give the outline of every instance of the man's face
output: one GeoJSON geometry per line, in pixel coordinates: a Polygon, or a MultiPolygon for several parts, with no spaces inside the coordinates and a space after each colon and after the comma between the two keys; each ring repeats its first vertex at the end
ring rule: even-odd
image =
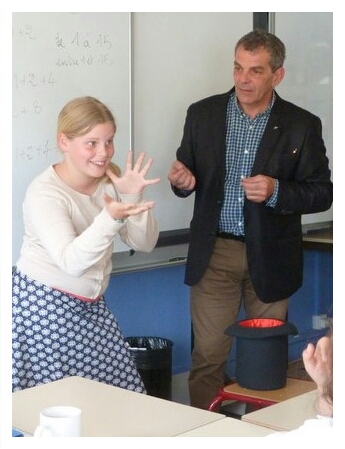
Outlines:
{"type": "Polygon", "coordinates": [[[284,75],[284,69],[280,68],[273,72],[269,64],[270,56],[268,52],[262,48],[253,52],[247,51],[241,46],[236,50],[235,55],[234,67],[233,71],[234,81],[237,98],[244,112],[250,116],[253,117],[267,108],[271,99],[273,90],[281,81],[284,75]]]}

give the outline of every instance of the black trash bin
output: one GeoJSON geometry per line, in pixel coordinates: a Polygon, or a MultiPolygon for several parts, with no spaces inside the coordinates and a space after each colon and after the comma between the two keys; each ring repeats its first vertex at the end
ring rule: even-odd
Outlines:
{"type": "Polygon", "coordinates": [[[171,400],[172,394],[172,350],[173,342],[168,339],[157,337],[128,337],[124,340],[130,344],[130,351],[149,395],[164,399],[171,400]]]}

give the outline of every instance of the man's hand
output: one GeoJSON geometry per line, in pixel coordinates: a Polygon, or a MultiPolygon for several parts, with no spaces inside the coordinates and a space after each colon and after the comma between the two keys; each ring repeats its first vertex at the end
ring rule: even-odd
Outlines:
{"type": "Polygon", "coordinates": [[[264,175],[258,175],[242,179],[241,184],[244,189],[245,193],[247,199],[254,202],[260,203],[266,200],[271,197],[274,191],[275,183],[275,179],[264,175]]]}
{"type": "Polygon", "coordinates": [[[193,190],[195,186],[196,182],[195,178],[191,171],[182,163],[176,160],[172,164],[168,174],[168,178],[172,185],[179,189],[184,190],[193,190]]]}

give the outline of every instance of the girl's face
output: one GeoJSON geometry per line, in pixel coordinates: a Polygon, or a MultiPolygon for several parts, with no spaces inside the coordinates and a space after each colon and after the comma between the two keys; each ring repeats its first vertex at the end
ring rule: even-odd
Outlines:
{"type": "Polygon", "coordinates": [[[59,145],[64,154],[66,163],[72,170],[80,175],[86,175],[87,177],[98,178],[102,177],[107,169],[115,151],[113,142],[114,136],[114,125],[110,122],[106,122],[95,126],[90,132],[82,136],[69,139],[63,132],[59,136],[59,145]]]}

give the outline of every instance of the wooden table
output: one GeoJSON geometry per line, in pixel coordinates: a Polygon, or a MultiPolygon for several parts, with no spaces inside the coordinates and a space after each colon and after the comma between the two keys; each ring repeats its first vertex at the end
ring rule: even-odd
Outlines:
{"type": "Polygon", "coordinates": [[[177,437],[264,437],[274,432],[272,429],[245,422],[234,418],[226,417],[225,419],[219,420],[199,427],[179,435],[177,437]]]}
{"type": "Polygon", "coordinates": [[[72,405],[82,409],[82,436],[88,437],[151,436],[175,436],[212,422],[225,419],[224,415],[203,410],[147,395],[133,392],[113,386],[79,377],[71,377],[39,386],[19,391],[12,394],[12,426],[32,435],[38,423],[40,410],[47,406],[62,405],[72,405]]]}
{"type": "Polygon", "coordinates": [[[315,418],[316,414],[314,406],[315,400],[317,396],[317,389],[298,396],[256,411],[243,415],[242,420],[246,422],[266,427],[275,430],[284,430],[286,431],[293,430],[301,426],[306,419],[315,418]]]}

